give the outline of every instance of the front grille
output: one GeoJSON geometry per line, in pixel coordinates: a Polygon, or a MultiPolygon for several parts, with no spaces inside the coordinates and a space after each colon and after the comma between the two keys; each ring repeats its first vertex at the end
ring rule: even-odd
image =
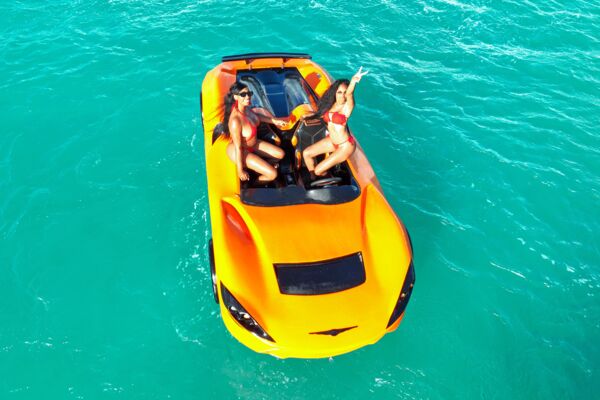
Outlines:
{"type": "Polygon", "coordinates": [[[324,335],[335,336],[339,335],[339,334],[358,327],[359,326],[351,326],[353,327],[340,328],[336,329],[332,329],[325,331],[314,332],[310,332],[311,335],[324,335]]]}

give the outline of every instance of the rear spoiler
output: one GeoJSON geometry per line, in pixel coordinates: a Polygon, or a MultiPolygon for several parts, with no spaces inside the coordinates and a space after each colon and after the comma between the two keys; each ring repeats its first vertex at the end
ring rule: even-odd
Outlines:
{"type": "Polygon", "coordinates": [[[281,52],[277,53],[251,53],[236,55],[226,56],[222,57],[222,62],[234,61],[245,60],[248,62],[250,62],[257,59],[274,58],[292,59],[296,58],[303,59],[309,59],[313,58],[308,54],[304,53],[290,53],[281,52]]]}

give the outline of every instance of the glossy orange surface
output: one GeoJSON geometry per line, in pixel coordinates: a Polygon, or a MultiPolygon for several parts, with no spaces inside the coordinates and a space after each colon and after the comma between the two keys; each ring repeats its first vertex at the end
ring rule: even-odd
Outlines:
{"type": "Polygon", "coordinates": [[[234,164],[226,156],[225,150],[228,140],[222,137],[211,143],[214,126],[223,119],[223,97],[235,79],[236,70],[295,66],[320,97],[332,80],[323,69],[309,59],[294,59],[270,58],[247,61],[224,62],[207,73],[202,86],[202,114],[205,131],[205,150],[211,224],[218,287],[222,282],[248,312],[276,342],[265,340],[248,331],[235,320],[220,300],[221,313],[226,327],[238,340],[255,351],[268,353],[281,358],[288,357],[312,358],[333,356],[373,343],[398,326],[399,321],[386,328],[402,287],[412,255],[406,230],[383,196],[380,185],[360,145],[348,161],[361,190],[360,196],[353,201],[335,205],[309,204],[274,207],[249,206],[240,200],[240,185],[234,164]],[[273,263],[305,263],[331,259],[358,252],[362,254],[367,280],[357,287],[336,293],[321,295],[285,295],[280,293],[273,267],[273,263]],[[335,336],[309,334],[315,332],[354,326],[358,327],[335,336]]]}

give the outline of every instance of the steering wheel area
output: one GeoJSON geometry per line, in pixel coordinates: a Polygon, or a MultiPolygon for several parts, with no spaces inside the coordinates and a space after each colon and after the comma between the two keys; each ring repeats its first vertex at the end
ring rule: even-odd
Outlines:
{"type": "Polygon", "coordinates": [[[310,186],[314,188],[321,188],[329,186],[335,185],[342,181],[342,177],[327,177],[325,178],[319,179],[314,181],[310,183],[310,186]]]}

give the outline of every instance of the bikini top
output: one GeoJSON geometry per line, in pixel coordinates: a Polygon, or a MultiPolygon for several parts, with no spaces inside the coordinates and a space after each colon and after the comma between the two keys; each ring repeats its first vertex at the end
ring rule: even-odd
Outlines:
{"type": "Polygon", "coordinates": [[[243,136],[243,128],[242,131],[242,136],[247,140],[245,141],[249,141],[252,139],[257,136],[257,126],[253,124],[249,118],[244,114],[242,114],[244,118],[250,124],[251,128],[251,134],[248,136],[243,136]]]}
{"type": "MultiPolygon", "coordinates": [[[[250,135],[246,136],[243,135],[243,127],[242,130],[242,136],[246,141],[250,141],[251,140],[255,137],[257,136],[257,125],[254,125],[250,119],[244,114],[246,113],[240,113],[243,117],[248,123],[251,127],[251,131],[250,135]]],[[[234,102],[233,106],[231,107],[236,107],[237,109],[237,102],[234,102]]]]}
{"type": "Polygon", "coordinates": [[[347,117],[343,114],[339,112],[328,112],[324,114],[323,119],[326,123],[332,122],[334,124],[341,125],[345,125],[347,122],[347,117]],[[331,113],[331,117],[329,116],[331,113]]]}

